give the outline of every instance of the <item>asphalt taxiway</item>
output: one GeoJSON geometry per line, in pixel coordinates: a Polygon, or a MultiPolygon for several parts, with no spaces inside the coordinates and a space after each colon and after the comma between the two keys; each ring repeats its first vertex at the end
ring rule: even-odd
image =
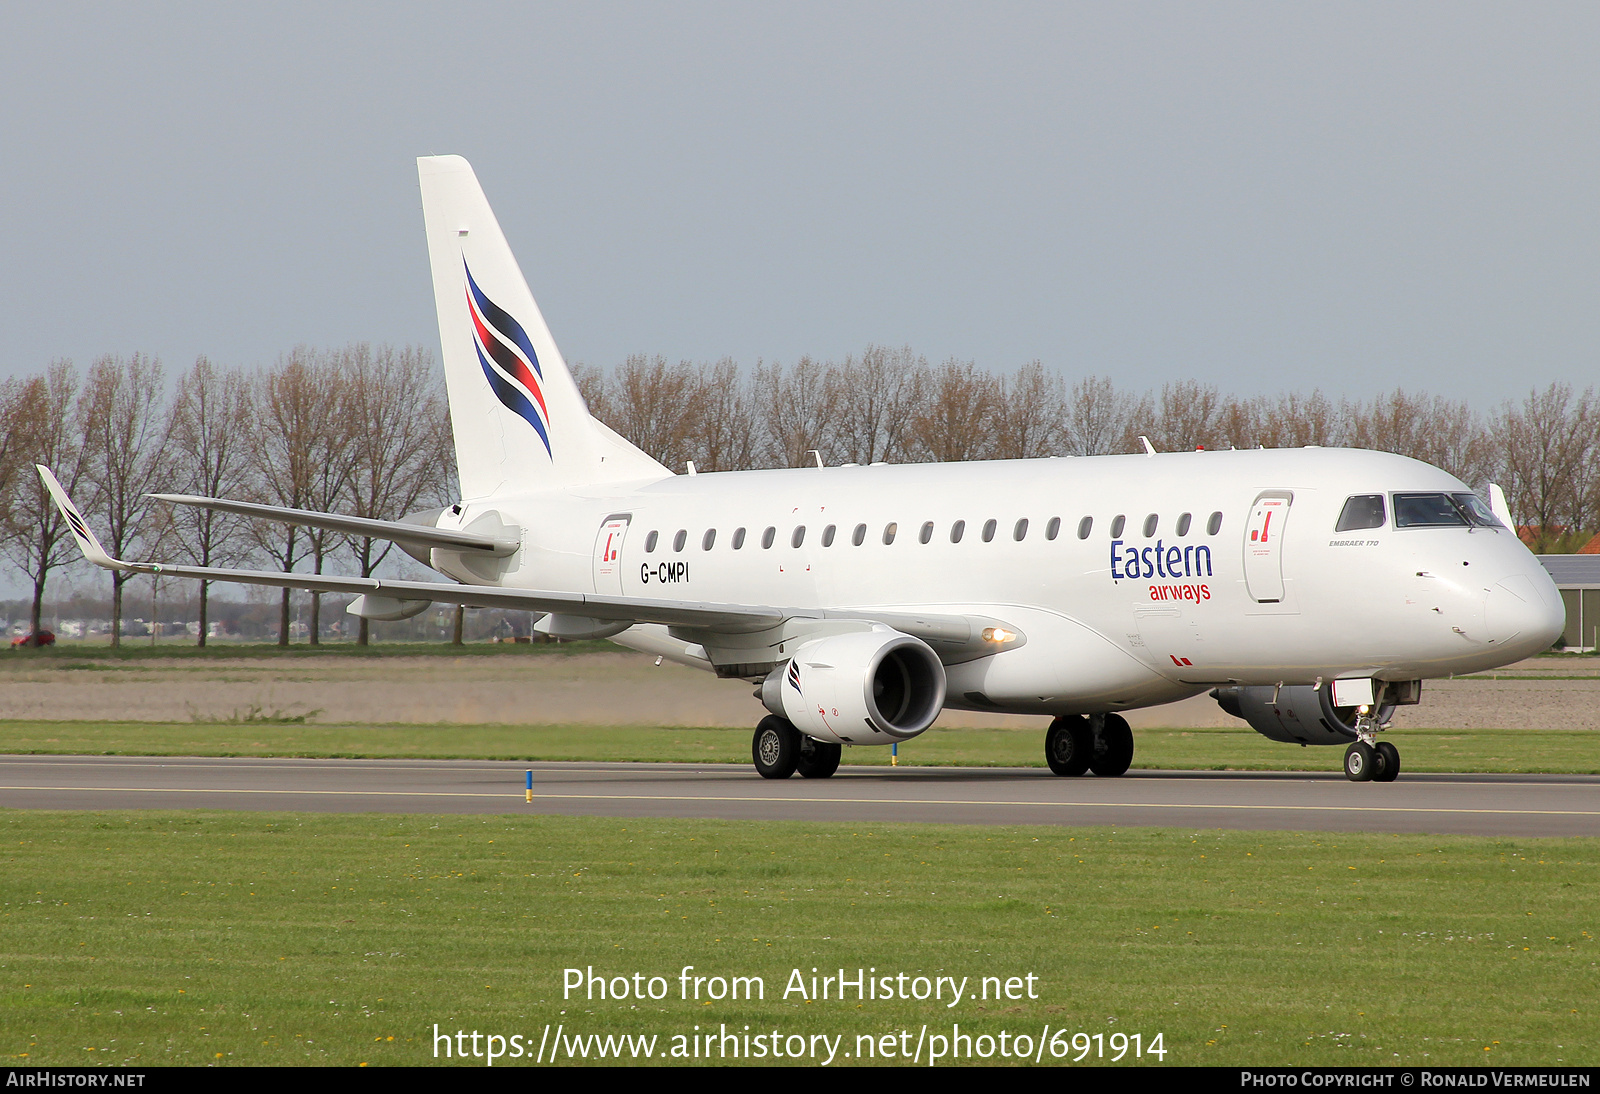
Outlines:
{"type": "Polygon", "coordinates": [[[743,765],[148,757],[28,755],[0,757],[0,807],[50,809],[205,809],[417,813],[533,813],[632,817],[691,817],[781,820],[1145,826],[1462,834],[1489,836],[1600,836],[1600,775],[1403,774],[1394,784],[1351,784],[1341,774],[1136,771],[1120,778],[1056,778],[1043,769],[899,767],[843,767],[833,779],[766,781],[743,765]],[[525,778],[533,770],[533,801],[525,801],[525,778]]]}

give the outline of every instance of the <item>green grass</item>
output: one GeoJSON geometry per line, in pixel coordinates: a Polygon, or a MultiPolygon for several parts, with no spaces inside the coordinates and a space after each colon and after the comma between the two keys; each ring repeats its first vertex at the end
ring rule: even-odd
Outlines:
{"type": "Polygon", "coordinates": [[[619,652],[621,648],[604,641],[565,641],[557,643],[467,643],[457,646],[444,642],[382,642],[362,647],[351,641],[326,642],[315,647],[301,642],[284,647],[271,643],[216,641],[204,648],[174,637],[152,645],[147,639],[129,638],[116,650],[100,640],[63,641],[54,646],[35,649],[21,646],[0,652],[0,663],[29,668],[41,663],[58,668],[79,667],[69,662],[91,662],[82,666],[100,671],[119,661],[208,661],[245,659],[260,660],[340,657],[358,659],[431,656],[452,658],[481,657],[572,656],[597,652],[619,652]]]}
{"type": "MultiPolygon", "coordinates": [[[[718,728],[464,725],[321,725],[302,722],[307,712],[256,709],[219,722],[178,723],[0,722],[0,753],[162,755],[455,758],[568,761],[750,762],[750,730],[718,728]]],[[[1389,737],[1401,748],[1404,771],[1600,773],[1600,735],[1577,730],[1423,730],[1397,731],[1389,737]]],[[[1339,771],[1342,753],[1339,748],[1302,748],[1268,741],[1248,728],[1136,729],[1136,767],[1166,769],[1339,771]]],[[[920,765],[1043,766],[1043,726],[1034,729],[934,729],[900,747],[900,762],[920,765]]],[[[887,747],[847,749],[846,764],[883,765],[891,760],[887,747]]]]}
{"type": "Polygon", "coordinates": [[[0,811],[0,1052],[9,1064],[431,1064],[433,1028],[533,1037],[548,1023],[581,1033],[688,1034],[694,1027],[846,1036],[910,1030],[1025,1033],[1162,1034],[1167,1065],[1589,1064],[1600,1059],[1599,841],[1264,833],[508,817],[0,811]],[[806,1001],[781,996],[793,969],[968,976],[1036,976],[1038,998],[996,1002],[806,1001]],[[606,975],[662,975],[673,992],[662,1002],[562,999],[562,969],[591,967],[606,975]],[[678,1000],[678,976],[686,964],[702,975],[763,977],[766,1000],[711,1003],[678,1000]]]}

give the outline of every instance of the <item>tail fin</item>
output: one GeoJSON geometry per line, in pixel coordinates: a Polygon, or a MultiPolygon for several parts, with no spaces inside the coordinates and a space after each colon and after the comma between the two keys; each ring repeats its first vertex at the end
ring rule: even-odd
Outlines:
{"type": "Polygon", "coordinates": [[[462,494],[467,501],[503,492],[668,477],[671,472],[592,417],[567,369],[469,163],[459,156],[420,157],[418,169],[462,494]]]}

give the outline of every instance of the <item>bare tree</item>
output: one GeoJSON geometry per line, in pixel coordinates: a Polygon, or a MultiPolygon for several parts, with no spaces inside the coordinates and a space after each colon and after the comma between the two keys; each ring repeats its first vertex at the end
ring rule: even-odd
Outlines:
{"type": "MultiPolygon", "coordinates": [[[[167,485],[170,464],[166,434],[168,419],[163,406],[165,387],[160,361],[137,354],[128,359],[105,355],[92,365],[77,407],[89,475],[93,484],[88,507],[101,524],[106,546],[115,558],[129,557],[139,547],[155,551],[150,529],[142,528],[154,505],[148,494],[167,485]]],[[[112,648],[120,645],[124,586],[131,575],[117,569],[112,572],[112,648]]]]}
{"type": "MultiPolygon", "coordinates": [[[[354,516],[396,520],[419,508],[423,502],[441,499],[448,485],[447,470],[438,459],[444,395],[430,355],[420,348],[367,347],[361,344],[346,354],[348,442],[351,459],[345,490],[349,510],[354,516]]],[[[362,577],[369,577],[393,547],[386,541],[380,550],[371,538],[352,538],[350,545],[362,577]]],[[[368,645],[371,623],[363,617],[360,623],[358,643],[368,645]]]]}
{"type": "Polygon", "coordinates": [[[992,454],[1003,459],[1037,458],[1059,453],[1062,449],[1067,412],[1065,384],[1062,377],[1047,373],[1038,359],[1024,365],[1001,385],[996,413],[996,439],[992,454]]]}
{"type": "MultiPolygon", "coordinates": [[[[371,349],[362,342],[337,351],[325,351],[313,355],[314,368],[324,392],[324,401],[319,418],[326,454],[312,469],[307,486],[306,507],[319,512],[334,512],[343,507],[360,449],[360,439],[355,436],[355,410],[351,405],[356,371],[371,355],[371,349]]],[[[330,555],[350,540],[341,534],[322,528],[308,527],[302,529],[313,573],[323,574],[330,555]]],[[[322,592],[311,591],[308,644],[320,646],[322,592]]]]}
{"type": "MultiPolygon", "coordinates": [[[[221,372],[203,355],[179,380],[169,432],[176,484],[181,491],[210,497],[239,498],[249,491],[251,468],[253,410],[250,387],[245,377],[236,370],[221,372]]],[[[180,550],[190,560],[202,567],[235,565],[248,555],[246,522],[234,515],[193,507],[178,507],[172,514],[180,550]]],[[[206,646],[209,623],[209,581],[201,581],[198,600],[199,626],[197,645],[206,646]]]]}
{"type": "Polygon", "coordinates": [[[994,376],[977,369],[974,363],[950,359],[933,371],[927,383],[928,396],[905,430],[905,448],[910,456],[938,462],[953,462],[991,458],[996,448],[996,427],[1002,402],[1001,384],[994,376]]]}
{"type": "Polygon", "coordinates": [[[865,464],[906,458],[904,431],[914,416],[928,372],[927,361],[907,346],[896,349],[870,344],[859,358],[849,355],[841,366],[830,370],[838,390],[837,414],[840,455],[845,461],[865,464]]]}
{"type": "Polygon", "coordinates": [[[1070,454],[1083,456],[1128,452],[1136,441],[1133,422],[1149,415],[1147,399],[1136,400],[1125,393],[1117,391],[1111,381],[1104,377],[1086,377],[1073,385],[1067,408],[1063,440],[1070,454]]]}
{"type": "Polygon", "coordinates": [[[1317,389],[1307,396],[1292,393],[1275,397],[1264,397],[1252,401],[1253,433],[1246,434],[1233,431],[1225,417],[1224,430],[1229,441],[1239,447],[1261,446],[1271,448],[1315,446],[1334,446],[1342,443],[1341,411],[1317,389]]]}
{"type": "MultiPolygon", "coordinates": [[[[12,419],[19,458],[50,467],[69,494],[75,493],[89,467],[74,411],[78,388],[77,371],[69,360],[57,360],[50,365],[45,376],[26,380],[16,393],[12,419]]],[[[66,522],[38,475],[26,469],[17,476],[4,542],[5,554],[33,583],[29,633],[36,644],[41,627],[42,597],[49,573],[74,559],[79,554],[66,522]]]]}
{"type": "Polygon", "coordinates": [[[689,443],[699,428],[698,377],[692,364],[686,361],[672,367],[663,356],[632,355],[618,368],[605,386],[603,400],[607,424],[665,466],[681,471],[685,460],[694,458],[689,443]]]}
{"type": "Polygon", "coordinates": [[[1352,447],[1372,449],[1408,456],[1445,469],[1477,489],[1482,489],[1493,475],[1494,465],[1492,447],[1485,427],[1466,403],[1437,396],[1414,395],[1399,389],[1373,398],[1369,403],[1345,403],[1345,443],[1352,447]]]}
{"type": "MultiPolygon", "coordinates": [[[[336,373],[328,358],[300,346],[259,377],[255,399],[257,428],[253,431],[255,476],[251,493],[266,504],[311,510],[319,481],[326,482],[328,467],[349,459],[343,446],[336,373]]],[[[283,571],[291,571],[318,541],[308,538],[299,527],[257,521],[251,528],[256,543],[283,571]]],[[[288,646],[290,627],[290,590],[284,589],[281,595],[279,645],[288,646]]]]}
{"type": "Polygon", "coordinates": [[[690,441],[698,469],[710,471],[745,470],[755,466],[759,449],[758,424],[751,384],[742,377],[736,363],[730,358],[724,358],[715,364],[701,369],[695,385],[699,411],[690,441]]]}
{"type": "Polygon", "coordinates": [[[1495,421],[1492,437],[1503,458],[1509,504],[1518,521],[1524,524],[1533,549],[1538,552],[1561,549],[1588,517],[1600,451],[1596,434],[1600,412],[1592,387],[1576,397],[1568,384],[1554,383],[1542,392],[1531,392],[1519,407],[1505,403],[1495,421]]]}
{"type": "Polygon", "coordinates": [[[775,362],[769,366],[757,361],[754,385],[757,413],[765,428],[767,450],[764,459],[769,466],[796,467],[805,462],[807,451],[819,451],[826,462],[835,463],[838,449],[833,446],[841,399],[838,384],[831,382],[828,369],[808,356],[802,356],[791,369],[775,362]]]}
{"type": "Polygon", "coordinates": [[[1164,384],[1152,415],[1145,416],[1146,425],[1142,431],[1159,451],[1179,451],[1218,447],[1221,439],[1218,432],[1222,408],[1222,398],[1215,387],[1191,379],[1164,384]]]}
{"type": "Polygon", "coordinates": [[[607,378],[603,369],[578,362],[569,366],[572,377],[591,415],[603,421],[608,420],[606,401],[607,378]]]}
{"type": "Polygon", "coordinates": [[[7,525],[15,514],[15,493],[27,468],[24,450],[29,434],[28,424],[22,420],[22,399],[25,383],[20,379],[8,378],[0,382],[0,536],[5,534],[7,525]]]}

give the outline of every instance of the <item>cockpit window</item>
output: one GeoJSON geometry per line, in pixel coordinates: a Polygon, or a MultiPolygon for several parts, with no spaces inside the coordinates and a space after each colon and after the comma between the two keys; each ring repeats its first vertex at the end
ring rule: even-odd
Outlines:
{"type": "Polygon", "coordinates": [[[1467,526],[1470,520],[1462,507],[1451,495],[1443,493],[1395,493],[1393,497],[1396,528],[1425,527],[1467,526]]]}
{"type": "Polygon", "coordinates": [[[1385,524],[1386,514],[1384,497],[1380,494],[1351,496],[1345,503],[1337,522],[1335,531],[1340,533],[1349,531],[1381,527],[1385,524]]]}
{"type": "Polygon", "coordinates": [[[1504,527],[1503,523],[1497,518],[1491,509],[1475,493],[1453,493],[1453,498],[1465,511],[1473,524],[1486,527],[1504,527]]]}

